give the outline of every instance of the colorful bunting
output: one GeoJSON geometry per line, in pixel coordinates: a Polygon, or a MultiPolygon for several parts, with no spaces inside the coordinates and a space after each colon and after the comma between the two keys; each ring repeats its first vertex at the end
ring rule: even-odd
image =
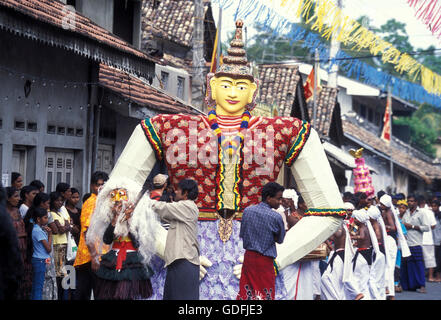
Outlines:
{"type": "MultiPolygon", "coordinates": [[[[330,17],[337,16],[336,11],[329,0],[317,1],[321,6],[317,5],[315,14],[311,16],[311,7],[315,4],[310,0],[296,0],[300,2],[297,13],[304,17],[307,23],[312,23],[311,29],[320,32],[328,37],[337,29],[335,25],[342,26],[337,36],[344,44],[355,43],[355,48],[369,48],[374,55],[382,52],[382,62],[396,63],[396,69],[401,72],[409,72],[414,78],[421,77],[421,85],[394,77],[388,74],[360,61],[340,50],[328,67],[328,71],[333,64],[337,64],[340,71],[351,77],[370,85],[383,89],[389,84],[392,89],[392,94],[408,101],[414,101],[420,103],[426,103],[441,108],[441,97],[433,93],[441,93],[441,77],[425,67],[416,63],[409,55],[402,54],[396,49],[360,26],[357,22],[353,23],[348,17],[339,16],[339,22],[331,23],[329,28],[323,22],[326,14],[328,21],[333,21],[330,17]],[[327,15],[325,10],[329,10],[327,15]]],[[[250,20],[260,24],[267,31],[272,30],[274,34],[283,35],[289,39],[292,43],[299,42],[313,54],[317,49],[320,61],[329,61],[329,49],[327,44],[322,41],[320,35],[308,31],[296,23],[291,22],[273,10],[260,3],[256,7],[256,0],[241,0],[241,6],[237,9],[235,19],[247,16],[250,20]]],[[[234,0],[211,0],[222,8],[233,5],[234,0]]],[[[290,2],[292,7],[294,0],[273,0],[282,4],[286,5],[290,2]]]]}
{"type": "Polygon", "coordinates": [[[434,0],[408,0],[408,4],[416,9],[415,16],[425,24],[426,24],[428,28],[432,33],[434,35],[439,39],[441,38],[441,2],[434,0]]]}

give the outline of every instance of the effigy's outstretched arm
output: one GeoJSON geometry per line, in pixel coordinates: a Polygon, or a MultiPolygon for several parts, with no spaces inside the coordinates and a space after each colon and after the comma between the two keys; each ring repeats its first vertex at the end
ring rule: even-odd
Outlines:
{"type": "Polygon", "coordinates": [[[337,185],[320,139],[316,131],[311,129],[309,136],[298,157],[290,168],[298,187],[298,190],[304,199],[307,206],[308,210],[304,217],[293,227],[288,231],[282,244],[277,244],[277,251],[278,255],[276,260],[279,270],[297,261],[316,248],[333,234],[341,225],[345,212],[343,202],[337,185]]]}
{"type": "Polygon", "coordinates": [[[110,180],[123,178],[128,179],[142,186],[150,173],[156,162],[156,159],[154,151],[146,137],[141,126],[142,125],[137,125],[127,143],[112,171],[110,175],[110,180]]]}
{"type": "MultiPolygon", "coordinates": [[[[127,143],[110,175],[109,182],[118,181],[130,180],[141,186],[143,185],[148,176],[155,164],[156,158],[154,151],[148,140],[147,140],[141,125],[137,125],[127,143]]],[[[156,229],[155,242],[155,246],[157,255],[162,258],[164,257],[165,245],[167,232],[164,228],[160,227],[156,229]]]]}

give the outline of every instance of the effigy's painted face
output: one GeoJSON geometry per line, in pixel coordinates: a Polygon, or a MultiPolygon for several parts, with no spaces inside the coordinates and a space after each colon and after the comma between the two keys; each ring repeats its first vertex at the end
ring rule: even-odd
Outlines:
{"type": "Polygon", "coordinates": [[[122,201],[128,201],[127,189],[119,188],[119,189],[115,189],[110,192],[110,197],[112,202],[114,203],[122,201]]]}
{"type": "Polygon", "coordinates": [[[235,79],[224,76],[218,77],[213,77],[210,82],[212,93],[212,99],[216,101],[216,113],[219,115],[226,115],[233,116],[242,115],[247,104],[252,102],[254,93],[257,88],[256,84],[247,79],[235,79]]]}

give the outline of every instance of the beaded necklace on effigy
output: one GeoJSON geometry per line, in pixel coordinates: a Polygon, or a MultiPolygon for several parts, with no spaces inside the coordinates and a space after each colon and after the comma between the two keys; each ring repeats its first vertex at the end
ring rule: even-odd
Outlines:
{"type": "Polygon", "coordinates": [[[242,119],[240,128],[238,134],[231,140],[223,139],[221,130],[217,121],[217,115],[215,110],[211,110],[208,114],[208,119],[210,123],[210,126],[218,138],[218,142],[224,152],[230,156],[231,156],[237,153],[244,139],[244,136],[241,130],[248,128],[249,122],[251,115],[249,111],[246,109],[242,115],[242,119]]]}

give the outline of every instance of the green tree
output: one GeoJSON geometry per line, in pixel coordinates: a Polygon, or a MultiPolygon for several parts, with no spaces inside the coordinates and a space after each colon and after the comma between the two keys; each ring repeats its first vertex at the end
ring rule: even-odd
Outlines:
{"type": "Polygon", "coordinates": [[[247,49],[247,55],[249,60],[259,63],[278,62],[286,60],[291,60],[295,59],[306,60],[311,58],[308,49],[302,48],[300,43],[293,43],[292,45],[286,37],[275,35],[272,30],[266,30],[260,25],[256,24],[254,27],[257,32],[250,40],[247,49]]]}
{"type": "Polygon", "coordinates": [[[410,144],[417,149],[418,149],[433,157],[436,157],[436,150],[433,146],[438,136],[441,136],[441,129],[440,125],[441,121],[441,113],[433,107],[427,104],[422,104],[416,112],[410,117],[400,117],[393,120],[394,124],[409,126],[411,135],[410,138],[410,144]]]}

